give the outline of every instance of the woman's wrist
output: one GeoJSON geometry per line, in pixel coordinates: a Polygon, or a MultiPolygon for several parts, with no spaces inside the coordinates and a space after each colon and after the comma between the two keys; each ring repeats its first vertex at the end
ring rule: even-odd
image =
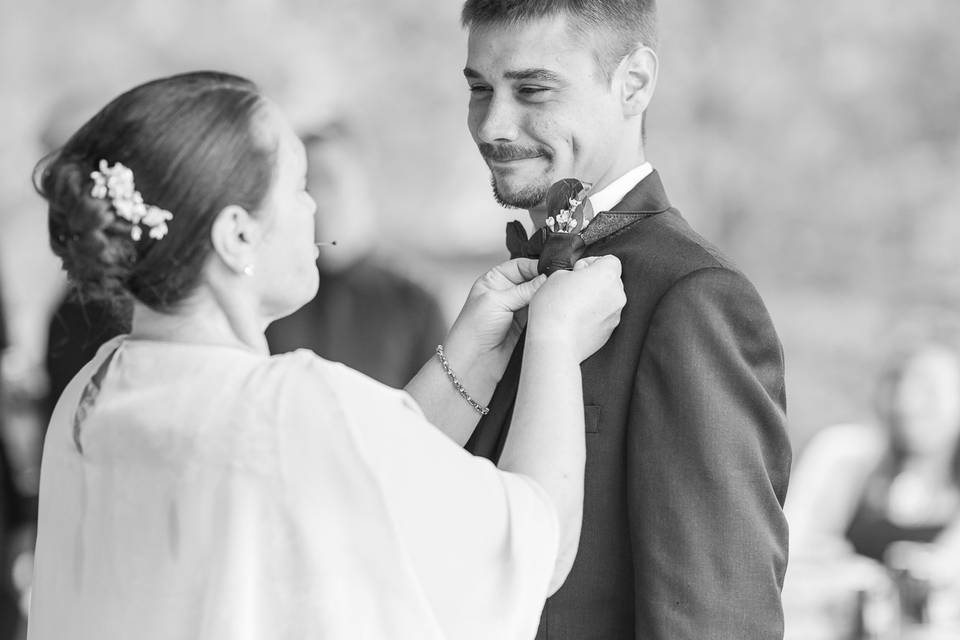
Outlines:
{"type": "MultiPolygon", "coordinates": [[[[442,345],[445,361],[470,396],[484,406],[488,403],[494,389],[502,376],[506,366],[506,359],[493,351],[478,348],[474,342],[452,330],[442,345]]],[[[439,358],[434,357],[438,364],[446,370],[439,358]]]]}
{"type": "Polygon", "coordinates": [[[530,317],[525,343],[525,349],[537,348],[560,354],[568,355],[578,365],[581,360],[578,356],[578,352],[575,335],[569,331],[565,331],[560,324],[549,320],[541,321],[530,317]]]}
{"type": "Polygon", "coordinates": [[[581,361],[573,344],[569,339],[552,336],[541,336],[528,334],[524,349],[524,362],[538,363],[534,366],[548,368],[552,370],[570,369],[579,371],[581,361]]]}
{"type": "Polygon", "coordinates": [[[481,415],[487,415],[489,408],[472,397],[463,384],[459,377],[453,369],[446,358],[445,352],[442,344],[436,346],[436,356],[448,379],[454,388],[468,405],[481,415]]]}

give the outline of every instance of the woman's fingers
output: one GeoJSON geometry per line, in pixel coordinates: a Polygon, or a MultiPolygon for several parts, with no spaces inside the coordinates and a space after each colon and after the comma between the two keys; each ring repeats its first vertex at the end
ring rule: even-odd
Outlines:
{"type": "Polygon", "coordinates": [[[488,272],[488,276],[495,274],[496,279],[501,280],[506,280],[507,283],[517,285],[532,280],[538,276],[537,260],[524,258],[517,258],[500,264],[494,267],[488,272]]]}
{"type": "Polygon", "coordinates": [[[547,277],[544,275],[539,275],[528,281],[524,282],[509,289],[499,292],[500,300],[503,305],[511,311],[516,311],[527,306],[537,291],[546,281],[547,277]]]}
{"type": "Polygon", "coordinates": [[[592,264],[600,258],[600,256],[591,256],[589,257],[585,257],[577,260],[573,267],[573,271],[578,271],[592,264]]]}
{"type": "Polygon", "coordinates": [[[622,265],[618,258],[612,255],[605,255],[601,256],[591,256],[582,258],[575,263],[574,268],[574,272],[591,266],[599,266],[603,268],[613,269],[619,276],[622,272],[622,265]]]}
{"type": "Polygon", "coordinates": [[[529,330],[533,336],[555,342],[563,348],[570,348],[583,360],[603,345],[619,322],[625,301],[620,262],[615,256],[591,257],[578,262],[573,271],[558,272],[552,275],[531,303],[529,330]]]}
{"type": "Polygon", "coordinates": [[[547,277],[538,275],[537,266],[537,261],[523,258],[519,258],[502,263],[488,270],[474,285],[470,297],[475,300],[488,300],[494,303],[495,308],[504,310],[515,311],[527,305],[547,277]]]}

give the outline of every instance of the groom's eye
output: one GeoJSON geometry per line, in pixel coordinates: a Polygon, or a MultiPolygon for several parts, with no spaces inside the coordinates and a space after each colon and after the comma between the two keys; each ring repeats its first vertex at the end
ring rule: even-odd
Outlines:
{"type": "Polygon", "coordinates": [[[525,85],[518,88],[517,92],[521,98],[530,101],[536,101],[542,99],[546,99],[550,94],[553,88],[537,85],[525,85]]]}
{"type": "Polygon", "coordinates": [[[471,94],[477,94],[486,92],[490,90],[490,87],[486,85],[477,84],[469,85],[469,90],[471,94]]]}

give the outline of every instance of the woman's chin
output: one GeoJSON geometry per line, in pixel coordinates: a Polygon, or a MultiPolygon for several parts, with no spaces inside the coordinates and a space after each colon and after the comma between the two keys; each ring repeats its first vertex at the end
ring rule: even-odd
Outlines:
{"type": "Polygon", "coordinates": [[[294,313],[314,299],[318,291],[319,285],[319,272],[315,267],[309,277],[309,281],[302,281],[303,287],[299,287],[296,292],[291,291],[289,296],[285,296],[281,299],[277,299],[271,300],[268,306],[266,315],[271,322],[290,315],[294,313]]]}

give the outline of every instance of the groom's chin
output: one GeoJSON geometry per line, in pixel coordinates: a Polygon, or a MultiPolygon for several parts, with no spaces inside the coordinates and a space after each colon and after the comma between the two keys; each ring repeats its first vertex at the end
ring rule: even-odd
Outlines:
{"type": "Polygon", "coordinates": [[[546,195],[546,189],[534,185],[521,187],[516,189],[512,189],[505,185],[499,185],[495,176],[491,176],[491,186],[495,200],[502,206],[509,208],[528,209],[532,209],[541,204],[546,195]]]}

